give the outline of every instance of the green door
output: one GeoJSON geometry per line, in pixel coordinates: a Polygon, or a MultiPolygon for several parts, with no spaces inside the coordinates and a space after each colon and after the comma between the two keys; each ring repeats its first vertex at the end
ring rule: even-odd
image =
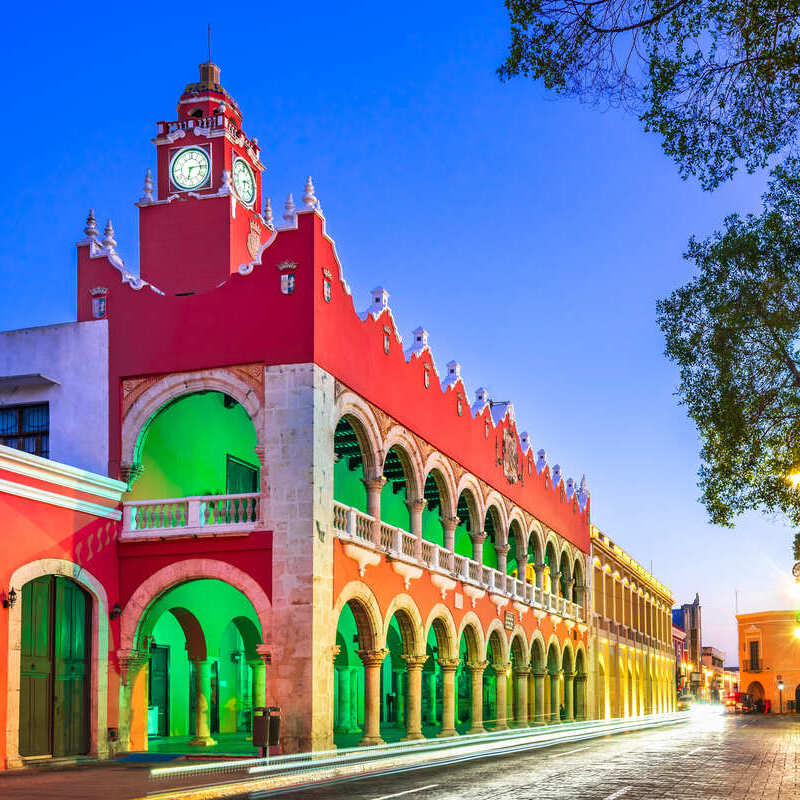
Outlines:
{"type": "Polygon", "coordinates": [[[22,586],[22,626],[20,724],[20,752],[22,756],[52,755],[56,757],[84,754],[89,751],[89,660],[90,600],[88,594],[75,582],[60,576],[44,576],[22,586]]]}
{"type": "Polygon", "coordinates": [[[52,578],[40,577],[24,585],[21,594],[22,617],[20,674],[20,728],[19,751],[22,756],[36,756],[52,754],[52,702],[53,680],[52,639],[52,578]]]}

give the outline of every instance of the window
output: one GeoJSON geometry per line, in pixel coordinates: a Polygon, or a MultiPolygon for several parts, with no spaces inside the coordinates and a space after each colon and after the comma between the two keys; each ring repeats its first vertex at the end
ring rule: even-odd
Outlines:
{"type": "Polygon", "coordinates": [[[759,641],[749,641],[750,659],[750,669],[754,671],[759,670],[759,660],[760,662],[759,653],[759,641]]]}
{"type": "Polygon", "coordinates": [[[4,445],[46,458],[49,457],[49,407],[47,403],[32,405],[23,405],[0,407],[0,444],[4,445]]]}

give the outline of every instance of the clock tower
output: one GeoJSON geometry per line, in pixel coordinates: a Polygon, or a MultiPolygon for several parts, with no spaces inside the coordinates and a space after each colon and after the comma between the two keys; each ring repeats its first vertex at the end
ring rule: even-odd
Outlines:
{"type": "Polygon", "coordinates": [[[143,196],[140,200],[140,276],[168,295],[185,295],[205,292],[218,286],[242,265],[255,261],[261,246],[272,236],[271,225],[261,217],[261,175],[263,171],[257,139],[248,137],[242,129],[242,114],[235,100],[220,84],[220,68],[208,61],[200,66],[200,80],[187,85],[178,102],[176,120],[158,122],[156,135],[157,185],[155,192],[149,173],[143,196]]]}

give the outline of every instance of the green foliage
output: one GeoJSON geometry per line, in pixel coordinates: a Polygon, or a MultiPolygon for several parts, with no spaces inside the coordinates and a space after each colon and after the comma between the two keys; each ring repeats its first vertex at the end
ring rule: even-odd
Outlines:
{"type": "Polygon", "coordinates": [[[509,55],[498,71],[503,80],[522,75],[542,80],[546,87],[564,95],[626,107],[638,113],[647,130],[659,133],[665,152],[676,162],[683,177],[695,174],[708,190],[730,178],[741,163],[750,171],[765,166],[770,156],[794,144],[797,133],[800,87],[800,0],[764,0],[758,3],[740,0],[506,0],[511,26],[509,55]]]}
{"type": "Polygon", "coordinates": [[[794,559],[796,561],[800,561],[800,533],[796,533],[794,539],[793,547],[794,559]]]}
{"type": "Polygon", "coordinates": [[[703,241],[691,240],[685,257],[696,264],[697,277],[658,304],[659,323],[666,338],[666,355],[680,367],[679,395],[700,433],[702,462],[699,473],[702,499],[713,523],[731,526],[736,515],[755,509],[784,512],[794,525],[800,525],[800,491],[785,478],[800,468],[800,240],[796,234],[800,223],[800,163],[790,159],[785,166],[774,170],[760,216],[729,215],[722,230],[703,241]]]}

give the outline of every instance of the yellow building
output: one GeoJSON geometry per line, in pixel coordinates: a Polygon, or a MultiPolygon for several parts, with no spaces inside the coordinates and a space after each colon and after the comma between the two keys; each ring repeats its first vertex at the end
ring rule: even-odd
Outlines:
{"type": "Polygon", "coordinates": [[[672,593],[652,575],[598,529],[591,526],[591,572],[592,624],[590,644],[590,697],[595,700],[594,717],[599,718],[624,717],[671,711],[675,709],[675,655],[672,638],[672,593]]]}
{"type": "Polygon", "coordinates": [[[777,713],[781,710],[781,695],[783,703],[783,711],[800,706],[800,628],[795,611],[768,611],[737,615],[740,668],[740,690],[750,694],[757,700],[770,701],[772,712],[777,713]]]}

